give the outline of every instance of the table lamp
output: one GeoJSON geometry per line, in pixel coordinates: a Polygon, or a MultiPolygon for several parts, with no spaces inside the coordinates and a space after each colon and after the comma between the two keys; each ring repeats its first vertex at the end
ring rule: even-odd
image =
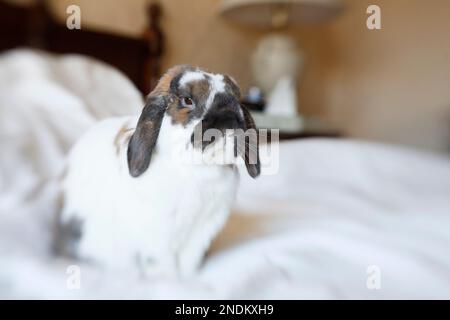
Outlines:
{"type": "Polygon", "coordinates": [[[343,8],[341,0],[223,0],[220,9],[220,14],[226,18],[246,26],[270,29],[270,33],[261,40],[251,58],[252,74],[256,83],[264,93],[266,102],[265,110],[269,115],[290,116],[297,116],[298,105],[296,91],[298,78],[303,69],[304,60],[302,51],[297,47],[293,39],[282,32],[288,28],[304,23],[315,23],[328,21],[339,14],[343,8]]]}

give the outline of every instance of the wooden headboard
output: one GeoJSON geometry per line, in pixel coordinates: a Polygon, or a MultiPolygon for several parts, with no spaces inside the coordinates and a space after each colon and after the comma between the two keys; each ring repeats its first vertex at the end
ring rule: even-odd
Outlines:
{"type": "Polygon", "coordinates": [[[159,18],[161,13],[160,6],[156,3],[149,4],[148,9],[149,24],[143,32],[141,38],[133,38],[95,31],[88,30],[82,25],[81,30],[69,30],[66,25],[58,22],[52,17],[44,1],[39,1],[31,6],[18,6],[0,0],[0,51],[21,47],[31,47],[57,53],[79,53],[99,59],[117,68],[127,75],[143,94],[147,94],[155,85],[160,75],[160,60],[163,50],[163,35],[159,27],[159,18]]]}

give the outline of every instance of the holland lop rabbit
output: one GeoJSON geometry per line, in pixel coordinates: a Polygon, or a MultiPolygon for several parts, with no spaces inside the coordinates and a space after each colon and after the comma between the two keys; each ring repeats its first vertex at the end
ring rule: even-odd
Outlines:
{"type": "Polygon", "coordinates": [[[185,275],[192,274],[200,265],[203,256],[214,238],[226,222],[238,183],[237,161],[244,160],[248,173],[254,178],[261,174],[257,140],[244,136],[245,148],[239,147],[235,133],[230,134],[229,129],[236,129],[256,135],[254,122],[246,108],[239,103],[240,91],[233,79],[225,75],[213,74],[188,66],[177,66],[172,68],[161,78],[153,91],[147,96],[146,103],[139,118],[129,117],[112,118],[101,122],[91,129],[78,141],[69,154],[66,173],[63,182],[63,207],[58,219],[57,246],[61,252],[82,259],[86,259],[108,267],[124,267],[137,266],[146,272],[185,275]],[[194,132],[206,133],[210,128],[224,135],[199,141],[194,132]],[[192,161],[199,154],[202,161],[192,161]],[[224,156],[232,161],[222,161],[224,156]]]}

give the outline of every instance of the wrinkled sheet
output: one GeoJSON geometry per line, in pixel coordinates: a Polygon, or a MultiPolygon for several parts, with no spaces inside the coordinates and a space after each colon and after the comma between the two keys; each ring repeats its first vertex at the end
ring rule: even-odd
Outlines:
{"type": "Polygon", "coordinates": [[[240,189],[229,222],[214,243],[197,275],[189,279],[161,278],[144,278],[136,272],[109,272],[84,263],[53,257],[50,248],[52,218],[58,207],[58,191],[57,177],[63,167],[65,154],[77,138],[95,122],[108,116],[138,114],[143,104],[139,93],[119,72],[99,62],[79,56],[52,56],[39,52],[20,50],[0,55],[0,145],[2,152],[0,159],[0,298],[86,298],[190,298],[220,298],[329,299],[450,298],[450,160],[447,156],[428,154],[404,148],[347,139],[334,140],[320,139],[302,140],[280,144],[279,173],[252,180],[242,171],[240,189]],[[68,283],[72,274],[69,265],[77,265],[80,269],[81,288],[74,290],[68,283]]]}

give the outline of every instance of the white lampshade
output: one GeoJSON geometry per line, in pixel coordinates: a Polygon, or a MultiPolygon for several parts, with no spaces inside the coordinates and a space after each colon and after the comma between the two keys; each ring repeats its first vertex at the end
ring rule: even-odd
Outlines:
{"type": "Polygon", "coordinates": [[[220,14],[229,19],[237,22],[243,24],[256,27],[274,27],[307,23],[323,22],[331,19],[341,12],[343,5],[341,0],[223,0],[220,10],[220,14]]]}

